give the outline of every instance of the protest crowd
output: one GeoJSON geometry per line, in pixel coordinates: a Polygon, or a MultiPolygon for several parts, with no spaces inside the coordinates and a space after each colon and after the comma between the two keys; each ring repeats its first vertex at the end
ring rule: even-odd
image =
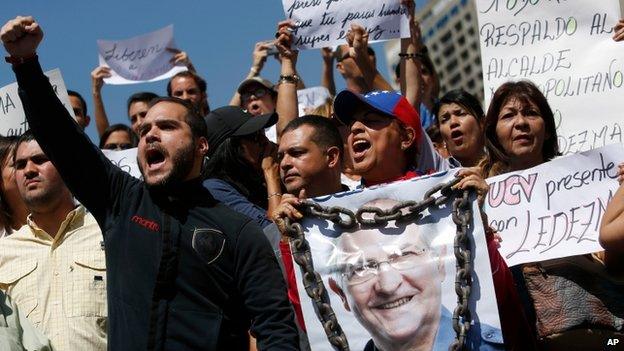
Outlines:
{"type": "MultiPolygon", "coordinates": [[[[127,98],[127,124],[109,124],[101,91],[113,68],[100,65],[91,72],[92,94],[90,118],[85,97],[68,89],[73,119],[42,71],[37,50],[45,31],[34,18],[19,16],[3,25],[0,36],[19,88],[19,94],[30,129],[20,136],[0,136],[0,350],[310,350],[309,329],[301,309],[310,299],[298,290],[297,263],[293,261],[291,224],[307,216],[301,206],[313,198],[457,170],[453,190],[475,192],[480,210],[473,220],[483,222],[487,252],[495,298],[483,302],[497,308],[500,324],[499,334],[484,333],[488,326],[473,320],[462,342],[466,350],[604,350],[609,340],[624,340],[624,185],[618,188],[602,215],[599,238],[603,251],[547,261],[508,266],[499,249],[502,238],[490,225],[484,204],[489,188],[487,178],[540,166],[560,156],[554,111],[537,85],[528,80],[508,81],[494,91],[488,107],[463,89],[440,91],[438,74],[422,38],[413,0],[400,0],[408,16],[410,36],[400,39],[400,62],[393,78],[380,73],[367,29],[353,21],[342,46],[320,49],[322,63],[321,84],[328,97],[322,105],[299,112],[297,91],[307,87],[297,70],[298,55],[319,53],[294,49],[294,21],[278,22],[275,41],[255,44],[250,70],[241,80],[228,106],[210,106],[207,93],[209,77],[201,77],[186,52],[171,48],[172,64],[185,69],[170,76],[166,92],[136,92],[127,98]],[[142,178],[137,179],[113,164],[101,150],[125,151],[134,148],[142,178]],[[280,74],[275,80],[261,74],[272,49],[279,58],[280,74]],[[93,121],[101,139],[91,141],[83,129],[93,121]],[[334,67],[345,82],[346,90],[335,91],[334,67]],[[393,91],[391,78],[399,83],[400,91],[393,91]]],[[[403,291],[428,283],[402,270],[436,264],[418,261],[427,250],[407,249],[348,269],[319,294],[337,294],[369,335],[364,350],[445,350],[436,322],[452,319],[452,310],[419,317],[417,308],[406,320],[392,320],[391,311],[420,297],[403,291]]],[[[365,247],[364,239],[377,240],[374,233],[363,231],[342,240],[341,247],[365,247]]],[[[614,28],[613,41],[624,40],[623,19],[614,28]]],[[[624,163],[615,166],[619,185],[624,181],[624,163]]],[[[370,204],[391,209],[397,202],[382,200],[370,204]]],[[[447,330],[452,340],[458,331],[447,330]]]]}

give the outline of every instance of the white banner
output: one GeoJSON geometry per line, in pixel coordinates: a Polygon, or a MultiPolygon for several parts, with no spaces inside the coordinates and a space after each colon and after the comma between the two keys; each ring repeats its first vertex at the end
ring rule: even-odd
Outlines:
{"type": "MultiPolygon", "coordinates": [[[[22,103],[19,97],[17,83],[13,83],[0,88],[0,135],[5,136],[19,136],[29,129],[22,103]]],[[[45,73],[54,89],[59,99],[72,117],[75,117],[72,107],[69,100],[66,87],[59,69],[53,69],[45,73]]]]}
{"type": "Polygon", "coordinates": [[[605,147],[582,153],[562,157],[530,169],[505,174],[487,179],[490,189],[485,206],[485,210],[490,226],[499,232],[503,240],[501,244],[500,251],[509,266],[525,263],[590,253],[603,250],[598,242],[600,223],[608,203],[618,188],[617,176],[619,163],[624,162],[624,147],[620,144],[613,144],[605,147]]]}
{"type": "Polygon", "coordinates": [[[346,43],[346,34],[352,22],[361,25],[369,31],[369,42],[373,42],[404,37],[409,37],[408,21],[405,8],[400,5],[400,0],[282,0],[284,11],[287,19],[291,19],[296,22],[294,47],[300,49],[309,49],[338,46],[346,43]]]}
{"type": "Polygon", "coordinates": [[[332,103],[330,94],[327,88],[320,86],[297,90],[298,106],[299,117],[311,113],[311,111],[325,104],[329,101],[330,105],[332,103]]]}
{"type": "Polygon", "coordinates": [[[150,33],[119,41],[97,40],[98,50],[98,57],[100,66],[106,66],[111,68],[111,77],[103,79],[108,84],[128,84],[157,81],[169,78],[179,72],[188,69],[183,66],[175,66],[171,61],[174,55],[168,48],[176,48],[173,36],[173,24],[161,29],[150,33]]]}
{"type": "Polygon", "coordinates": [[[622,136],[624,101],[621,97],[624,92],[624,43],[617,43],[612,40],[613,28],[620,16],[619,0],[502,1],[496,0],[476,0],[479,17],[479,28],[486,106],[488,106],[494,91],[504,82],[527,79],[536,83],[547,98],[555,114],[560,149],[565,154],[583,151],[622,141],[622,136]]]}
{"type": "MultiPolygon", "coordinates": [[[[426,209],[416,222],[398,223],[391,221],[385,226],[363,227],[359,225],[350,229],[343,229],[323,219],[306,217],[302,223],[310,248],[315,269],[321,276],[338,321],[347,338],[351,350],[373,350],[373,344],[379,349],[389,350],[397,349],[396,344],[409,345],[403,349],[447,350],[455,336],[451,318],[457,303],[455,288],[456,262],[453,249],[456,227],[451,217],[452,206],[449,202],[436,209],[426,209]]],[[[473,260],[472,289],[469,306],[474,323],[468,338],[468,349],[481,349],[486,345],[503,343],[486,241],[482,224],[477,219],[469,232],[473,260]]],[[[440,183],[453,179],[454,173],[441,173],[431,176],[313,199],[324,207],[339,206],[355,212],[363,206],[374,206],[386,210],[405,200],[421,201],[427,190],[440,183]]],[[[311,300],[305,292],[299,267],[295,264],[298,289],[308,337],[312,350],[332,350],[311,300]]],[[[478,213],[477,203],[472,201],[472,213],[478,213]]]]}
{"type": "Polygon", "coordinates": [[[142,179],[141,173],[137,163],[137,148],[131,148],[133,149],[121,150],[102,150],[105,156],[114,164],[122,170],[128,173],[134,177],[138,179],[142,179]]]}

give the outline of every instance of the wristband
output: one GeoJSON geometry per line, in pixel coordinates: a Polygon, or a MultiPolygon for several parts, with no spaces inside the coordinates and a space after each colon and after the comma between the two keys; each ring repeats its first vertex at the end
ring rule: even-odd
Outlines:
{"type": "Polygon", "coordinates": [[[38,57],[36,53],[26,57],[21,57],[7,56],[5,57],[5,61],[13,65],[19,65],[29,61],[31,61],[37,58],[38,57]]]}
{"type": "Polygon", "coordinates": [[[402,59],[413,58],[420,59],[424,59],[425,57],[425,55],[424,54],[419,52],[420,53],[399,53],[398,56],[402,59]]]}
{"type": "Polygon", "coordinates": [[[272,197],[281,196],[282,196],[282,193],[278,192],[277,192],[270,194],[267,198],[269,201],[272,197]]]}
{"type": "Polygon", "coordinates": [[[300,79],[298,75],[294,74],[292,75],[280,75],[278,83],[279,81],[280,85],[282,83],[287,83],[296,84],[298,83],[300,79]]]}

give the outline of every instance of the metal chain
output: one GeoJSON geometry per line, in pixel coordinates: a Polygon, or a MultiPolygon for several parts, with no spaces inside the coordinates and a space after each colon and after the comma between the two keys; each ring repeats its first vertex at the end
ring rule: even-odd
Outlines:
{"type": "MultiPolygon", "coordinates": [[[[472,218],[471,205],[469,201],[469,191],[464,191],[452,189],[453,185],[457,184],[459,177],[449,182],[440,184],[426,192],[422,201],[404,201],[387,210],[369,206],[361,207],[355,214],[348,209],[340,207],[325,207],[311,201],[304,201],[299,208],[306,215],[328,220],[343,229],[349,229],[358,224],[365,226],[386,226],[389,221],[396,221],[400,223],[413,222],[421,218],[424,210],[430,208],[438,208],[453,198],[452,217],[457,228],[454,244],[454,251],[456,259],[456,268],[455,289],[457,296],[457,306],[454,311],[452,322],[456,337],[448,350],[459,350],[463,349],[468,331],[470,327],[471,317],[468,302],[471,290],[471,255],[468,228],[472,218]],[[437,193],[441,194],[434,198],[437,193]]],[[[318,317],[331,344],[341,351],[349,350],[348,342],[332,308],[321,277],[314,269],[309,244],[305,237],[303,228],[300,223],[292,222],[286,217],[285,222],[288,235],[293,248],[293,258],[302,270],[304,288],[318,310],[318,317]]]]}

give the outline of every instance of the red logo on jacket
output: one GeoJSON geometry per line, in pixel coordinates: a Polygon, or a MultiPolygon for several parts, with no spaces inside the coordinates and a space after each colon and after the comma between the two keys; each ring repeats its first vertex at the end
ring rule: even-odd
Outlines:
{"type": "Polygon", "coordinates": [[[130,219],[134,222],[152,231],[158,232],[160,229],[159,225],[157,222],[138,216],[139,215],[135,215],[130,219]]]}

